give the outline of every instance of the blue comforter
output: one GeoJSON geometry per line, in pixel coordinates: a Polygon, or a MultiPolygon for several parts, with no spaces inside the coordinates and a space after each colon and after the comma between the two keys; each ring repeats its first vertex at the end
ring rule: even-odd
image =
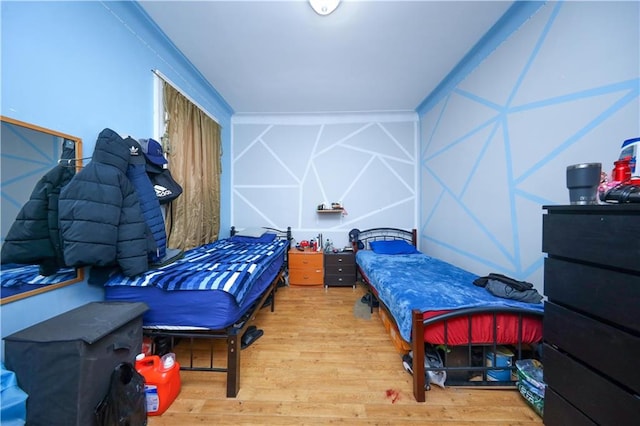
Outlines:
{"type": "Polygon", "coordinates": [[[154,286],[167,291],[182,290],[217,290],[224,291],[234,296],[237,302],[241,304],[244,297],[250,290],[255,278],[259,276],[279,255],[288,248],[288,242],[284,240],[277,240],[267,243],[252,243],[238,242],[227,239],[224,239],[186,251],[184,257],[170,264],[133,277],[127,277],[120,273],[110,278],[104,286],[154,286]]]}
{"type": "Polygon", "coordinates": [[[356,261],[368,278],[371,284],[376,290],[381,301],[385,304],[396,321],[402,338],[407,341],[411,340],[412,310],[417,308],[421,311],[448,310],[475,307],[516,307],[534,311],[543,311],[543,303],[531,304],[503,298],[495,297],[483,288],[474,285],[473,282],[478,276],[448,263],[428,256],[423,253],[415,254],[399,254],[393,255],[377,254],[369,250],[361,250],[356,253],[356,261]]]}
{"type": "Polygon", "coordinates": [[[39,275],[39,265],[23,265],[7,267],[7,265],[3,265],[1,276],[1,283],[2,287],[13,287],[26,284],[35,285],[46,285],[58,283],[76,278],[77,274],[75,268],[62,268],[55,274],[48,276],[39,275]]]}

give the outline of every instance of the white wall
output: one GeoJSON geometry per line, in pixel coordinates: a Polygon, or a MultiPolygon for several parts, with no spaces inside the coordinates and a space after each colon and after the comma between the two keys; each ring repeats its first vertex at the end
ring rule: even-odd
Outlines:
{"type": "Polygon", "coordinates": [[[543,254],[541,250],[542,205],[569,203],[565,180],[567,165],[585,162],[602,162],[604,172],[610,173],[623,140],[639,136],[640,48],[640,2],[549,2],[485,58],[476,58],[475,68],[437,102],[420,112],[421,126],[420,180],[421,188],[420,237],[423,251],[482,275],[497,272],[532,282],[540,291],[543,287],[543,254]]]}
{"type": "Polygon", "coordinates": [[[297,241],[314,238],[321,232],[324,239],[330,238],[336,247],[343,247],[348,244],[348,232],[354,228],[365,229],[378,226],[395,226],[411,229],[417,226],[417,115],[413,113],[365,114],[270,116],[235,115],[232,119],[232,224],[239,228],[257,226],[268,226],[284,229],[290,225],[297,241]],[[320,203],[342,202],[348,214],[318,214],[315,209],[320,203]]]}

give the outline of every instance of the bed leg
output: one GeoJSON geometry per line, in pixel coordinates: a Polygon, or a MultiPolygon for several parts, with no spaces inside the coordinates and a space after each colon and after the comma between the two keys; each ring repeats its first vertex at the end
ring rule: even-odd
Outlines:
{"type": "Polygon", "coordinates": [[[284,271],[283,272],[282,270],[276,279],[272,284],[271,293],[271,299],[272,299],[270,308],[271,312],[275,312],[275,305],[276,293],[278,288],[278,284],[282,281],[284,281],[284,271]]]}
{"type": "Polygon", "coordinates": [[[239,390],[240,380],[240,351],[241,347],[240,344],[241,336],[238,334],[231,334],[227,339],[228,358],[227,367],[227,398],[235,398],[239,390]]]}
{"type": "Polygon", "coordinates": [[[417,402],[425,402],[426,398],[425,389],[425,374],[424,359],[425,355],[424,342],[424,326],[422,313],[418,310],[412,310],[412,341],[411,341],[413,357],[412,356],[413,380],[413,388],[414,396],[417,402]]]}
{"type": "Polygon", "coordinates": [[[275,303],[277,287],[277,281],[276,283],[273,287],[271,293],[271,300],[272,298],[270,310],[272,312],[276,311],[275,310],[275,303]]]}

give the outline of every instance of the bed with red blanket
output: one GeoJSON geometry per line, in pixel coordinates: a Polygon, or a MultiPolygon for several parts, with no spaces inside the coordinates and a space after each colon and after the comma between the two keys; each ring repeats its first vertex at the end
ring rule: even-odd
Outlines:
{"type": "Polygon", "coordinates": [[[429,389],[429,372],[446,372],[448,386],[515,386],[515,379],[508,369],[515,369],[515,360],[533,356],[537,345],[542,339],[543,303],[528,303],[496,296],[474,283],[478,276],[441,260],[429,256],[416,249],[416,232],[392,228],[375,228],[351,233],[358,271],[367,287],[396,327],[400,336],[411,349],[414,392],[417,401],[425,401],[425,389],[429,389]],[[439,356],[443,365],[424,365],[425,352],[439,356]],[[500,356],[509,353],[507,369],[502,367],[500,356]]]}

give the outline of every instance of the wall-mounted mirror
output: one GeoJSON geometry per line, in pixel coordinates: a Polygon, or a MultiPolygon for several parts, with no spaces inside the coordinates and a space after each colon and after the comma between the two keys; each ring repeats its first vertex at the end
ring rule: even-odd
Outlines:
{"type": "Polygon", "coordinates": [[[80,138],[6,117],[0,115],[1,199],[1,214],[2,262],[0,273],[1,289],[0,304],[8,303],[78,282],[83,279],[83,269],[66,268],[54,259],[47,258],[47,252],[55,249],[44,249],[48,242],[53,245],[55,232],[50,232],[54,223],[47,203],[57,202],[56,190],[50,187],[66,182],[82,165],[82,143],[80,138]],[[49,233],[40,240],[22,244],[24,240],[43,234],[49,233]],[[25,221],[16,220],[20,214],[25,221]]]}

